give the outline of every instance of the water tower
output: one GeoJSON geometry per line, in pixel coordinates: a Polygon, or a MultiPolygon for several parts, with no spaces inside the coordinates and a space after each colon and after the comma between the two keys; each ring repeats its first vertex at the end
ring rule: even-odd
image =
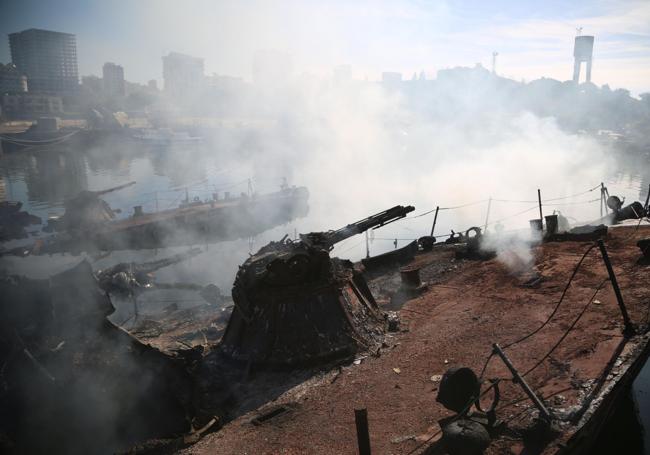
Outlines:
{"type": "Polygon", "coordinates": [[[578,83],[579,81],[581,62],[586,62],[586,82],[591,82],[591,74],[593,50],[594,36],[588,36],[580,35],[575,37],[574,54],[574,64],[573,81],[578,83]]]}

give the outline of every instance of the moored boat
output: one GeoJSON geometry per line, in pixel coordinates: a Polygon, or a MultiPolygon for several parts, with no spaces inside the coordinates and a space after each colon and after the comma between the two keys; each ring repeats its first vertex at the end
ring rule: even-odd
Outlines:
{"type": "Polygon", "coordinates": [[[98,192],[83,192],[66,204],[66,213],[58,219],[50,222],[49,228],[58,232],[35,245],[30,252],[34,254],[68,252],[152,249],[183,245],[204,244],[251,237],[276,226],[284,224],[296,218],[303,217],[308,213],[308,190],[304,187],[282,187],[280,191],[263,194],[243,194],[233,198],[227,193],[221,199],[216,192],[210,200],[186,200],[177,208],[149,213],[144,213],[141,206],[136,206],[132,215],[121,219],[116,217],[116,212],[98,196],[128,185],[98,192]]]}

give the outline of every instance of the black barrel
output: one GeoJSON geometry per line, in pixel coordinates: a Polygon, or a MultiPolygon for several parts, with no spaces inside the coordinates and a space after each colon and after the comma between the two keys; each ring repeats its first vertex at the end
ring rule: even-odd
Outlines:
{"type": "Polygon", "coordinates": [[[558,215],[554,214],[555,215],[549,215],[545,216],[547,234],[553,234],[557,233],[558,229],[558,215]]]}

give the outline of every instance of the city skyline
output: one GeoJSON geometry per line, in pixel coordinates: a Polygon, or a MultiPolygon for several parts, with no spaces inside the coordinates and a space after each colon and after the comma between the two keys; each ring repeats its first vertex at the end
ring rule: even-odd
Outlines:
{"type": "Polygon", "coordinates": [[[583,27],[582,34],[595,35],[593,78],[594,84],[629,89],[636,95],[650,91],[650,5],[645,2],[578,1],[567,7],[557,2],[528,5],[506,0],[487,7],[472,0],[429,3],[404,1],[398,2],[359,2],[352,4],[337,2],[251,2],[245,6],[238,3],[191,2],[192,8],[165,1],[119,2],[121,7],[69,0],[45,3],[34,0],[6,5],[0,23],[0,30],[5,36],[5,44],[0,49],[0,62],[11,62],[6,35],[29,28],[39,28],[75,34],[77,39],[80,75],[100,75],[104,62],[115,62],[124,67],[125,79],[143,84],[152,79],[162,82],[162,56],[176,51],[205,59],[205,74],[214,73],[251,79],[254,53],[261,49],[275,49],[290,54],[295,72],[329,76],[337,65],[351,64],[352,76],[359,79],[379,80],[383,71],[398,71],[407,79],[423,70],[430,79],[441,69],[478,63],[490,69],[493,50],[498,52],[496,67],[500,75],[518,80],[531,80],[545,77],[570,81],[573,67],[573,41],[577,27],[583,27]]]}

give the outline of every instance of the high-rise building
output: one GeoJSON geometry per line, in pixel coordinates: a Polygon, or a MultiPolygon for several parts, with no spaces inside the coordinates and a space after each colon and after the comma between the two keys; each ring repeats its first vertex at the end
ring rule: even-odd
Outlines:
{"type": "Polygon", "coordinates": [[[79,84],[75,35],[71,34],[37,29],[30,29],[20,32],[9,34],[9,41],[12,61],[21,73],[27,76],[29,91],[53,94],[67,95],[76,93],[79,84]]]}
{"type": "Polygon", "coordinates": [[[4,65],[0,63],[0,95],[27,92],[27,81],[25,76],[12,64],[8,64],[4,65]]]}
{"type": "Polygon", "coordinates": [[[108,62],[103,65],[103,81],[104,91],[107,95],[120,96],[125,96],[125,84],[123,67],[112,62],[108,62]]]}
{"type": "Polygon", "coordinates": [[[168,55],[163,57],[163,67],[164,89],[169,95],[175,98],[181,98],[197,94],[204,85],[204,63],[203,59],[190,56],[178,53],[172,52],[168,55]]]}
{"type": "Polygon", "coordinates": [[[594,36],[579,35],[575,37],[574,52],[574,64],[573,81],[577,83],[579,82],[581,63],[586,61],[586,82],[591,82],[592,58],[593,54],[594,36]]]}

